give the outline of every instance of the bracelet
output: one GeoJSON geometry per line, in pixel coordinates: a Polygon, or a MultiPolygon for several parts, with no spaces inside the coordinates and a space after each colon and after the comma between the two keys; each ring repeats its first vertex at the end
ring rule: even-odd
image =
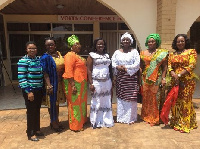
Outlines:
{"type": "Polygon", "coordinates": [[[179,79],[181,76],[180,72],[178,75],[179,79]]]}
{"type": "Polygon", "coordinates": [[[51,85],[46,87],[48,88],[46,89],[52,89],[54,87],[51,85]]]}

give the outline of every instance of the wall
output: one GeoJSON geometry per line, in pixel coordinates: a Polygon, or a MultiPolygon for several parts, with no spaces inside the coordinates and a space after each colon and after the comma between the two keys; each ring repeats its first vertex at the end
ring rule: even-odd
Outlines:
{"type": "Polygon", "coordinates": [[[200,15],[200,10],[199,5],[200,7],[200,1],[198,0],[177,0],[176,13],[176,17],[175,30],[175,34],[177,34],[182,33],[187,34],[190,29],[190,28],[193,23],[200,15]]]}
{"type": "Polygon", "coordinates": [[[150,33],[154,33],[156,32],[157,10],[157,0],[128,0],[124,1],[120,0],[96,0],[98,1],[104,5],[109,8],[122,18],[124,22],[128,25],[134,35],[135,36],[139,46],[141,49],[145,49],[145,45],[144,45],[146,38],[150,33]]]}

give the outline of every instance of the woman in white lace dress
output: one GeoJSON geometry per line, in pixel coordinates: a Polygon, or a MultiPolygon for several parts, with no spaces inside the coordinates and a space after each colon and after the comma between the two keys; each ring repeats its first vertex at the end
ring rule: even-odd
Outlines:
{"type": "Polygon", "coordinates": [[[94,129],[97,127],[112,127],[114,124],[112,112],[111,99],[112,84],[110,76],[109,67],[111,65],[111,61],[108,54],[106,52],[106,44],[104,40],[100,38],[99,38],[94,41],[93,48],[94,46],[94,52],[90,52],[87,60],[88,74],[89,87],[91,92],[92,97],[90,111],[90,119],[91,125],[94,129]]]}
{"type": "Polygon", "coordinates": [[[112,67],[113,67],[115,71],[116,83],[117,105],[117,122],[131,124],[137,121],[137,95],[139,87],[138,86],[138,82],[137,71],[139,70],[140,66],[140,58],[139,54],[137,50],[132,48],[131,46],[133,42],[133,39],[130,34],[126,33],[124,34],[123,34],[121,38],[122,48],[115,51],[112,57],[112,67]]]}

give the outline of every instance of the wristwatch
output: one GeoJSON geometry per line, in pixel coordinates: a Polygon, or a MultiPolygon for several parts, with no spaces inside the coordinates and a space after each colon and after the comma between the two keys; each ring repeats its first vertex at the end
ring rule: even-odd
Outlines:
{"type": "Polygon", "coordinates": [[[181,74],[178,74],[179,79],[181,76],[181,74]]]}

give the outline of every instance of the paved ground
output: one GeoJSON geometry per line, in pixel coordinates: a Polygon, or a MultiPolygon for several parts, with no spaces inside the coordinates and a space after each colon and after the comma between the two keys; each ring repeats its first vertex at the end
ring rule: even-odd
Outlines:
{"type": "MultiPolygon", "coordinates": [[[[62,123],[67,128],[61,133],[56,133],[51,130],[49,126],[49,116],[46,108],[41,108],[41,131],[45,133],[45,137],[41,137],[39,142],[28,141],[26,135],[26,109],[8,110],[4,110],[0,111],[0,149],[26,149],[31,148],[35,149],[39,148],[44,149],[52,149],[56,148],[63,149],[67,148],[72,149],[109,149],[113,148],[120,149],[147,149],[166,149],[199,149],[200,145],[200,134],[199,129],[192,130],[190,134],[184,134],[177,132],[170,128],[163,125],[151,127],[146,123],[139,120],[136,124],[131,125],[116,123],[114,127],[110,128],[92,129],[90,126],[89,122],[85,125],[85,130],[77,133],[73,132],[68,129],[67,111],[67,107],[60,107],[60,119],[62,123]]],[[[197,115],[198,124],[200,125],[200,109],[196,109],[197,115]]],[[[116,116],[116,103],[113,106],[113,112],[114,116],[116,116]]],[[[140,113],[141,105],[138,103],[138,120],[140,113]]],[[[88,113],[89,111],[89,105],[88,107],[88,113]]]]}
{"type": "MultiPolygon", "coordinates": [[[[141,104],[138,104],[138,120],[135,124],[131,125],[116,123],[114,127],[110,128],[92,129],[90,126],[89,121],[85,126],[85,130],[77,133],[71,131],[68,127],[67,108],[64,104],[60,109],[60,120],[66,128],[62,133],[56,133],[51,130],[49,124],[49,116],[46,107],[41,108],[41,131],[45,133],[45,137],[41,137],[39,142],[28,141],[26,135],[26,109],[22,108],[7,110],[0,110],[0,149],[26,149],[31,148],[35,149],[39,148],[44,149],[52,149],[56,148],[63,149],[67,148],[72,149],[109,149],[113,148],[120,149],[147,149],[145,148],[152,149],[200,149],[200,133],[199,128],[191,131],[191,133],[187,134],[182,134],[179,132],[177,132],[170,128],[163,125],[151,127],[140,119],[141,108],[141,104]]],[[[13,95],[12,90],[8,89],[7,91],[6,89],[3,97],[1,89],[0,94],[0,102],[2,98],[6,99],[8,105],[11,98],[12,97],[17,100],[11,102],[8,106],[13,107],[15,104],[20,106],[24,105],[23,100],[19,102],[20,94],[13,95]]],[[[197,118],[198,123],[200,126],[200,108],[196,108],[197,118]]],[[[200,103],[200,99],[194,99],[195,107],[199,107],[200,103]]],[[[113,114],[116,118],[116,104],[113,104],[113,114]]],[[[88,106],[88,115],[89,113],[89,104],[88,106]]]]}

